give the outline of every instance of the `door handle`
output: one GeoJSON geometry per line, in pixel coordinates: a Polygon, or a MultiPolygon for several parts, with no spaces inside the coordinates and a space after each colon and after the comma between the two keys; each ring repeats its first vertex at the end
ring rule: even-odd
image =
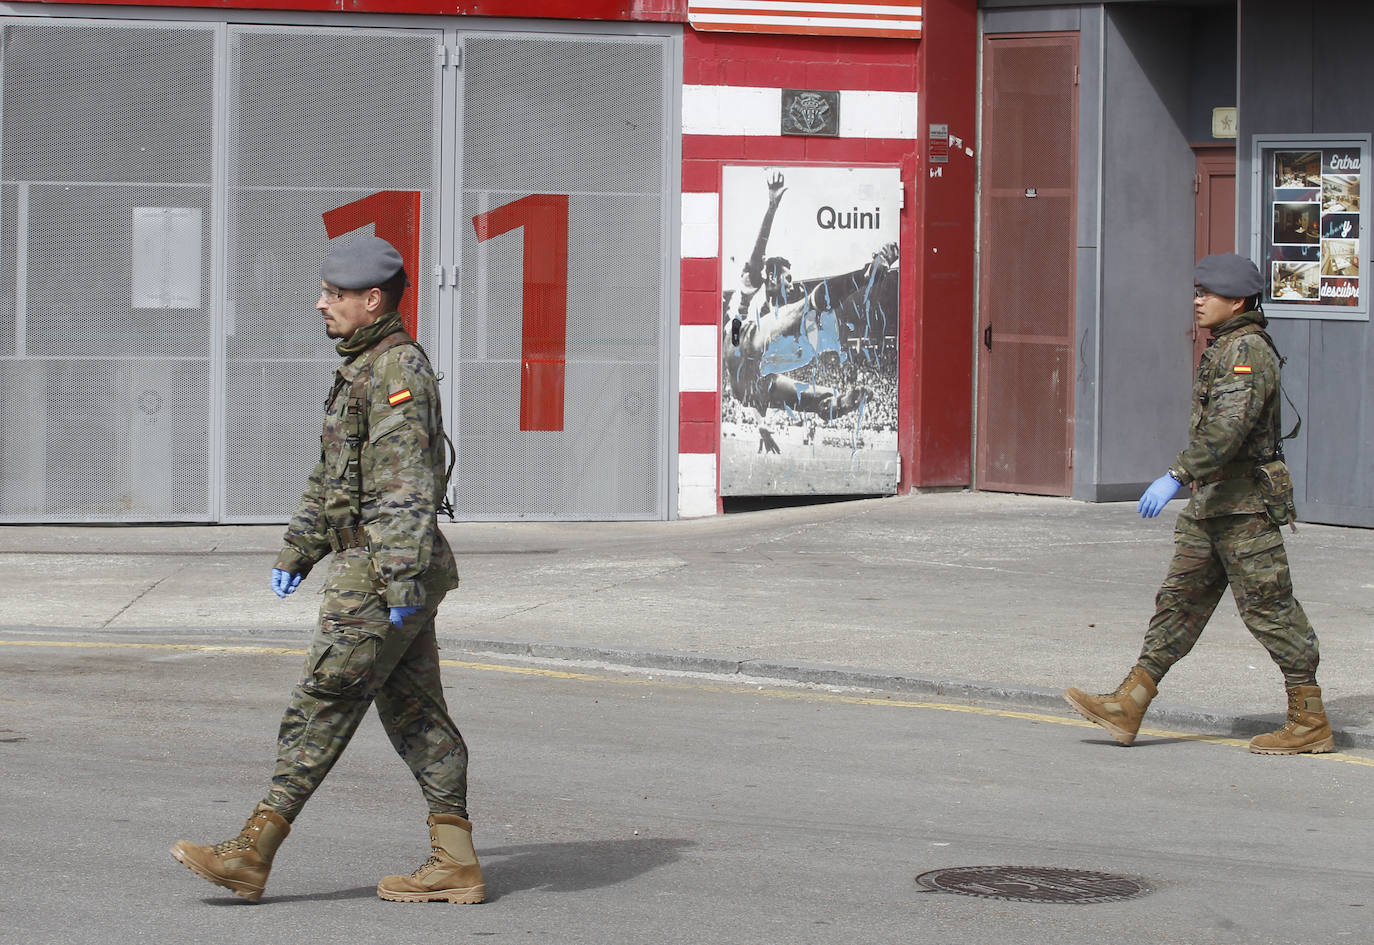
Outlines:
{"type": "Polygon", "coordinates": [[[989,322],[983,333],[983,342],[985,346],[989,351],[992,350],[992,327],[989,322]]]}

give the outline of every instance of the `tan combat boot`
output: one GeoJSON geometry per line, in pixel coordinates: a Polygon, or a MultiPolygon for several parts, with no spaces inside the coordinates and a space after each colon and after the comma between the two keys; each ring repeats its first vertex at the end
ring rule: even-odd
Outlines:
{"type": "Polygon", "coordinates": [[[468,820],[453,814],[431,814],[428,819],[432,853],[428,860],[408,876],[396,875],[384,877],[377,887],[378,896],[385,900],[405,902],[441,901],[470,904],[481,903],[485,898],[485,886],[471,837],[472,825],[468,820]]]}
{"type": "Polygon", "coordinates": [[[1334,737],[1325,713],[1319,685],[1291,687],[1287,688],[1288,700],[1287,721],[1276,731],[1256,736],[1249,744],[1249,750],[1254,753],[1276,755],[1329,752],[1334,750],[1334,737]]]}
{"type": "Polygon", "coordinates": [[[203,846],[180,841],[171,850],[172,856],[202,878],[229,889],[235,894],[251,902],[257,902],[261,898],[275,853],[290,831],[290,825],[280,814],[263,804],[259,804],[237,837],[211,846],[203,846]]]}
{"type": "Polygon", "coordinates": [[[1105,728],[1121,744],[1130,746],[1134,741],[1144,714],[1151,701],[1157,694],[1156,684],[1141,666],[1135,665],[1115,692],[1093,696],[1073,686],[1065,690],[1064,697],[1069,704],[1088,720],[1105,728]]]}

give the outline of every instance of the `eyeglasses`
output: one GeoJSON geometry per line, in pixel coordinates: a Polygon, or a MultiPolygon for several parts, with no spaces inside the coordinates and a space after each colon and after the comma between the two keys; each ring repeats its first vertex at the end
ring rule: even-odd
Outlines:
{"type": "Polygon", "coordinates": [[[344,297],[344,291],[326,287],[322,289],[318,299],[336,303],[344,297]]]}

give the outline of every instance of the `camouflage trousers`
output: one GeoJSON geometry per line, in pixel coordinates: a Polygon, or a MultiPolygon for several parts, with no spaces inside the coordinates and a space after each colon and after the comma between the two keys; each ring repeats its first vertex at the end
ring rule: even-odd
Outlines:
{"type": "Polygon", "coordinates": [[[339,587],[332,581],[326,587],[318,625],[302,674],[281,722],[276,763],[266,804],[291,822],[337,761],[372,703],[393,746],[415,776],[431,813],[452,813],[466,818],[467,746],[448,712],[442,689],[434,617],[445,591],[427,590],[427,604],[396,627],[389,622],[389,610],[383,598],[374,592],[339,587]]]}
{"type": "Polygon", "coordinates": [[[1263,512],[1195,519],[1184,513],[1179,515],[1175,529],[1175,551],[1166,577],[1156,597],[1156,611],[1146,633],[1139,663],[1157,681],[1195,645],[1229,583],[1242,621],[1278,665],[1287,686],[1313,685],[1319,660],[1318,640],[1300,604],[1293,595],[1289,566],[1280,531],[1263,512]]]}

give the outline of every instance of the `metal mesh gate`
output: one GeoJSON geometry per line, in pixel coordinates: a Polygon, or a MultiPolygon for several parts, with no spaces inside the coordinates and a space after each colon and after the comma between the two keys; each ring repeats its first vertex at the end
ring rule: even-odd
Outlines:
{"type": "Polygon", "coordinates": [[[663,391],[665,142],[664,43],[493,35],[465,41],[462,217],[463,247],[459,347],[457,503],[464,518],[656,518],[664,515],[663,391]],[[478,242],[470,220],[534,193],[567,196],[566,370],[562,430],[520,430],[522,342],[525,234],[517,230],[478,242]]]}
{"type": "Polygon", "coordinates": [[[459,454],[455,498],[464,519],[657,518],[667,514],[666,427],[669,202],[672,192],[667,37],[472,33],[432,30],[11,17],[0,26],[0,521],[284,521],[295,507],[314,459],[324,396],[337,358],[314,307],[319,264],[343,209],[351,227],[372,228],[369,199],[399,193],[418,200],[413,272],[420,338],[441,368],[459,454]],[[520,429],[526,263],[519,230],[478,240],[472,218],[534,194],[566,200],[566,357],[561,429],[520,429]],[[463,47],[462,68],[451,81],[441,69],[445,43],[463,47]],[[429,275],[455,262],[463,273],[457,293],[429,275]],[[453,179],[440,178],[448,147],[453,179]]]}
{"type": "Polygon", "coordinates": [[[203,27],[143,28],[37,23],[4,26],[0,126],[0,197],[4,261],[0,283],[0,520],[203,520],[210,516],[211,301],[207,289],[212,212],[214,31],[203,27]]]}
{"type": "MultiPolygon", "coordinates": [[[[281,520],[294,509],[315,460],[324,399],[339,359],[314,307],[319,289],[319,265],[329,246],[322,214],[387,190],[419,192],[428,222],[436,184],[437,33],[412,31],[235,28],[229,38],[228,251],[226,299],[225,520],[281,520]]],[[[420,264],[411,275],[421,314],[432,308],[430,280],[417,277],[430,269],[433,239],[422,235],[420,264]]],[[[421,317],[422,343],[434,320],[421,317]]]]}

